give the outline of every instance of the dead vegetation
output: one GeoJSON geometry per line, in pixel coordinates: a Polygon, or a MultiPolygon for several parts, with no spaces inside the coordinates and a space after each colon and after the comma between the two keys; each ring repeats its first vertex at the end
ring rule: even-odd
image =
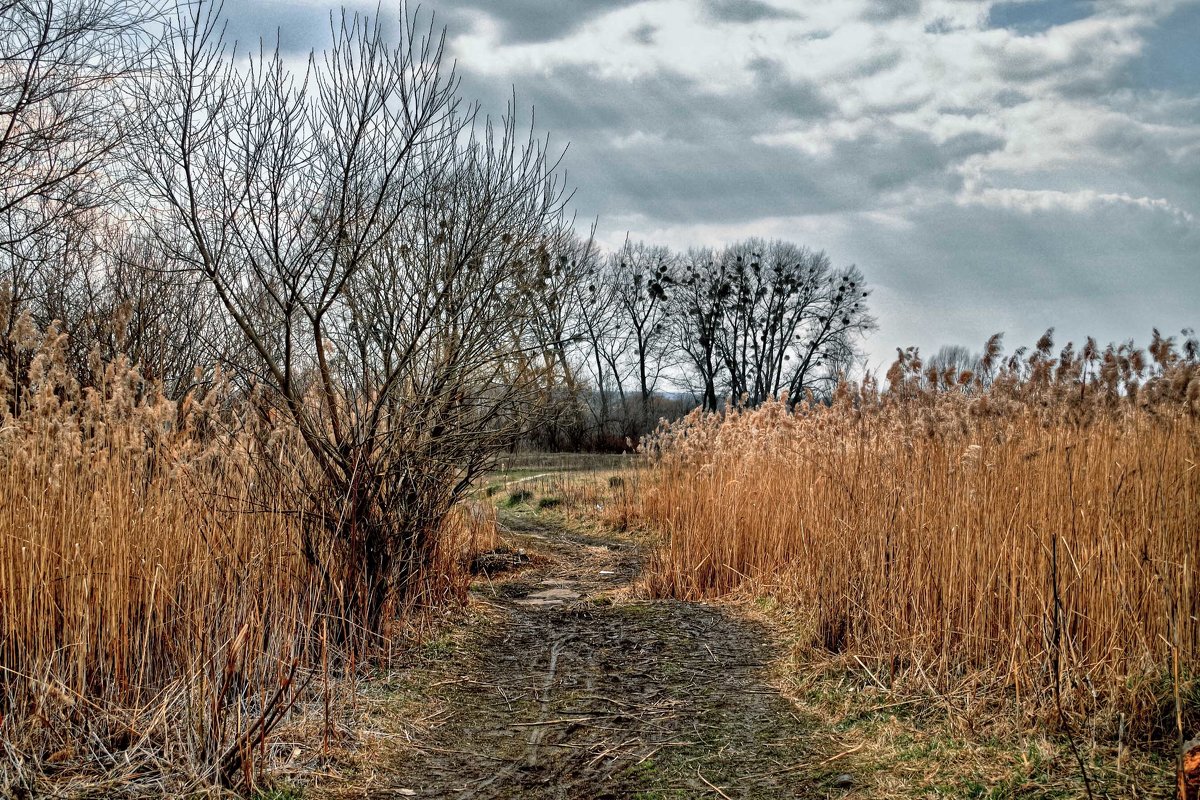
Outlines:
{"type": "MultiPolygon", "coordinates": [[[[654,392],[679,353],[712,411],[720,386],[755,403],[779,390],[830,386],[872,323],[862,276],[802,247],[749,240],[725,250],[677,254],[633,243],[605,260],[568,225],[564,177],[549,142],[520,127],[515,107],[493,122],[463,100],[439,30],[404,11],[396,43],[382,21],[344,12],[331,20],[329,47],[296,73],[282,51],[235,58],[218,1],[0,0],[0,104],[9,120],[0,144],[0,558],[0,795],[214,795],[268,789],[272,772],[317,772],[348,732],[338,721],[363,665],[382,666],[423,631],[433,610],[464,601],[472,571],[488,581],[531,560],[496,537],[495,509],[469,498],[498,455],[540,428],[617,450],[664,406],[654,392]]],[[[590,514],[622,531],[641,522],[668,535],[649,572],[652,593],[682,599],[766,594],[805,612],[798,652],[839,659],[886,693],[911,686],[948,708],[1015,710],[1086,746],[1081,765],[1108,743],[1154,745],[1197,725],[1197,585],[1197,352],[1156,336],[1149,355],[1128,346],[1051,355],[1049,340],[1002,363],[994,341],[976,370],[931,366],[904,352],[883,393],[873,384],[843,386],[831,407],[808,402],[689,419],[649,445],[660,456],[652,475],[586,474],[577,456],[531,470],[517,457],[487,492],[516,512],[590,514]]],[[[609,614],[598,631],[569,617],[588,674],[639,678],[640,647],[660,642],[711,690],[721,674],[672,624],[716,617],[662,604],[659,624],[622,639],[626,618],[609,614]]],[[[533,625],[498,650],[520,670],[547,628],[533,625]]],[[[520,581],[505,581],[504,603],[530,599],[520,581]]],[[[723,792],[699,771],[683,790],[723,792]]],[[[743,651],[736,632],[711,645],[743,651]]],[[[589,761],[590,781],[613,778],[589,761]]]]}
{"type": "Polygon", "coordinates": [[[283,758],[276,736],[294,708],[318,709],[328,738],[339,680],[405,643],[409,630],[465,596],[473,538],[491,548],[492,513],[467,501],[474,482],[544,412],[560,371],[539,338],[544,285],[568,231],[558,159],[512,107],[502,119],[488,119],[462,98],[438,28],[416,9],[330,17],[328,46],[297,63],[266,46],[244,50],[231,40],[220,0],[34,0],[0,4],[0,172],[0,510],[0,795],[252,792],[266,785],[265,768],[283,758]]]}
{"type": "MultiPolygon", "coordinates": [[[[326,594],[301,546],[307,520],[297,504],[304,453],[288,427],[274,427],[223,382],[172,403],[126,362],[96,363],[93,384],[83,389],[65,368],[62,333],[37,331],[26,317],[0,345],[29,367],[17,385],[0,361],[0,752],[0,795],[21,797],[51,794],[157,795],[260,786],[265,767],[293,757],[291,748],[280,749],[272,736],[296,702],[327,723],[339,679],[353,673],[354,658],[379,649],[383,640],[334,641],[329,632],[349,618],[337,597],[326,594]],[[254,451],[270,447],[278,464],[293,464],[292,481],[279,469],[263,480],[254,451]]],[[[445,524],[422,604],[436,604],[466,592],[468,553],[491,544],[495,520],[489,509],[465,504],[445,524]]],[[[398,642],[411,618],[400,616],[387,632],[398,642]]]]}
{"type": "Polygon", "coordinates": [[[1037,721],[1046,730],[1106,747],[1147,746],[1172,752],[1169,742],[1200,724],[1200,693],[1194,669],[1200,649],[1196,564],[1200,554],[1200,471],[1200,370],[1195,339],[1179,345],[1156,334],[1148,355],[1127,345],[1100,351],[1093,343],[1052,356],[1049,334],[1032,350],[1003,359],[994,338],[977,372],[928,372],[914,351],[903,352],[890,373],[887,392],[872,383],[842,387],[831,404],[778,402],[721,416],[694,416],[664,430],[649,448],[657,459],[635,503],[640,520],[666,536],[649,569],[653,593],[670,597],[770,596],[804,614],[797,643],[800,657],[838,658],[888,691],[907,685],[962,708],[1037,721]]]}

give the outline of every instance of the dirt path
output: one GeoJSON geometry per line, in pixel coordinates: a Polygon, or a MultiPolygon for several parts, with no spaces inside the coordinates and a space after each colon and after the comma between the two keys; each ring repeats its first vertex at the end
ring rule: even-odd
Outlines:
{"type": "Polygon", "coordinates": [[[371,797],[517,798],[822,797],[826,792],[799,777],[811,726],[797,716],[788,702],[766,683],[765,668],[774,657],[765,632],[712,606],[631,600],[623,597],[640,570],[640,552],[630,541],[597,533],[569,532],[540,514],[509,519],[511,543],[537,555],[535,565],[514,573],[483,578],[474,591],[495,613],[455,641],[435,644],[436,653],[418,671],[414,687],[428,712],[379,772],[389,786],[371,797]]]}

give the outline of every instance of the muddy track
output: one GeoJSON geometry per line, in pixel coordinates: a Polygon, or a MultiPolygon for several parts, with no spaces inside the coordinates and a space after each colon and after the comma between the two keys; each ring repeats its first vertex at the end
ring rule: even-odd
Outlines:
{"type": "Polygon", "coordinates": [[[568,531],[540,516],[511,519],[510,543],[539,555],[537,566],[481,581],[473,591],[494,609],[489,622],[471,630],[466,645],[422,676],[430,704],[440,707],[435,719],[385,766],[391,788],[371,796],[446,798],[639,798],[694,797],[762,798],[824,796],[820,788],[800,778],[811,728],[766,681],[766,668],[776,655],[764,630],[708,605],[626,599],[627,590],[640,571],[641,553],[629,540],[568,531]]]}

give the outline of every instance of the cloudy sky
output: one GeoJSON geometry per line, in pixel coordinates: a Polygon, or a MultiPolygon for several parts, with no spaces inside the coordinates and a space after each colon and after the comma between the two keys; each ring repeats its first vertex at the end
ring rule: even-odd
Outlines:
{"type": "MultiPolygon", "coordinates": [[[[421,7],[445,25],[466,95],[498,113],[512,92],[556,143],[570,145],[565,163],[580,220],[598,219],[601,244],[616,246],[625,236],[674,246],[717,245],[750,235],[786,238],[828,252],[836,265],[856,263],[874,286],[873,304],[881,326],[866,345],[874,366],[890,361],[896,346],[914,344],[928,352],[951,342],[978,348],[991,333],[1004,330],[1008,347],[1029,343],[1055,325],[1059,344],[1091,334],[1102,340],[1148,339],[1152,326],[1174,333],[1200,319],[1200,0],[828,0],[425,0],[421,7]]],[[[280,35],[284,47],[297,53],[327,42],[329,1],[227,0],[236,36],[280,35]]]]}

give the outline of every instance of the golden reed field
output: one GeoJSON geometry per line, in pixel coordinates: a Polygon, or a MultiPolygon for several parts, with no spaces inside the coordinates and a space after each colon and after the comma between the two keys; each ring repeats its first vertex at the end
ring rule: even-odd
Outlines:
{"type": "Polygon", "coordinates": [[[1035,713],[1084,714],[1128,735],[1174,737],[1180,716],[1195,728],[1197,677],[1186,669],[1200,657],[1200,468],[1200,377],[1194,340],[1181,347],[1156,335],[1148,355],[1129,346],[1101,351],[1093,345],[1052,358],[1049,334],[1032,351],[1001,359],[998,336],[989,343],[978,372],[928,372],[914,352],[904,352],[888,374],[888,391],[872,383],[841,387],[831,405],[786,400],[720,417],[695,415],[664,429],[647,448],[655,460],[635,513],[667,538],[650,569],[651,590],[657,595],[692,599],[741,594],[769,595],[810,614],[812,647],[853,657],[886,681],[905,675],[943,693],[966,680],[1003,691],[1035,713]]]}
{"type": "MultiPolygon", "coordinates": [[[[373,642],[334,637],[345,618],[302,555],[303,515],[295,511],[306,464],[290,430],[274,423],[220,381],[175,403],[164,398],[127,363],[93,363],[92,387],[83,389],[65,367],[63,334],[35,331],[27,319],[18,320],[13,339],[0,341],[28,365],[28,383],[18,389],[0,361],[0,759],[15,787],[52,778],[57,791],[100,792],[113,787],[171,794],[226,784],[255,785],[255,773],[274,758],[292,753],[270,742],[286,716],[299,726],[322,714],[327,744],[332,684],[373,642]],[[254,474],[252,451],[272,447],[279,468],[266,479],[254,474]],[[287,715],[300,703],[315,713],[287,715]]],[[[429,591],[461,596],[467,586],[459,546],[481,521],[466,513],[455,515],[443,540],[443,558],[430,565],[429,591]]]]}
{"type": "MultiPolygon", "coordinates": [[[[841,386],[831,403],[781,401],[721,415],[693,415],[665,428],[644,446],[653,459],[627,500],[636,519],[662,537],[646,571],[652,594],[687,599],[769,595],[799,613],[812,651],[853,659],[882,681],[915,681],[945,694],[969,682],[979,693],[1003,695],[1043,720],[1080,720],[1124,736],[1159,740],[1196,726],[1200,599],[1195,571],[1200,552],[1200,371],[1194,346],[1156,338],[1148,355],[1127,347],[1050,356],[1049,340],[1004,362],[994,339],[976,373],[931,374],[910,351],[890,370],[886,391],[873,383],[841,386]]],[[[306,729],[295,738],[328,743],[339,681],[375,643],[346,638],[345,617],[302,554],[305,521],[299,496],[307,463],[289,428],[220,380],[175,404],[126,363],[93,361],[91,387],[83,389],[65,366],[63,336],[20,320],[7,347],[27,360],[24,386],[0,373],[0,744],[12,774],[97,791],[141,782],[168,790],[255,783],[254,774],[288,757],[287,725],[306,729]],[[255,472],[265,447],[279,468],[266,477],[255,472]]],[[[447,528],[420,604],[463,598],[467,556],[494,531],[492,519],[463,509],[447,528]]],[[[420,613],[399,614],[397,625],[418,624],[420,613]]]]}

